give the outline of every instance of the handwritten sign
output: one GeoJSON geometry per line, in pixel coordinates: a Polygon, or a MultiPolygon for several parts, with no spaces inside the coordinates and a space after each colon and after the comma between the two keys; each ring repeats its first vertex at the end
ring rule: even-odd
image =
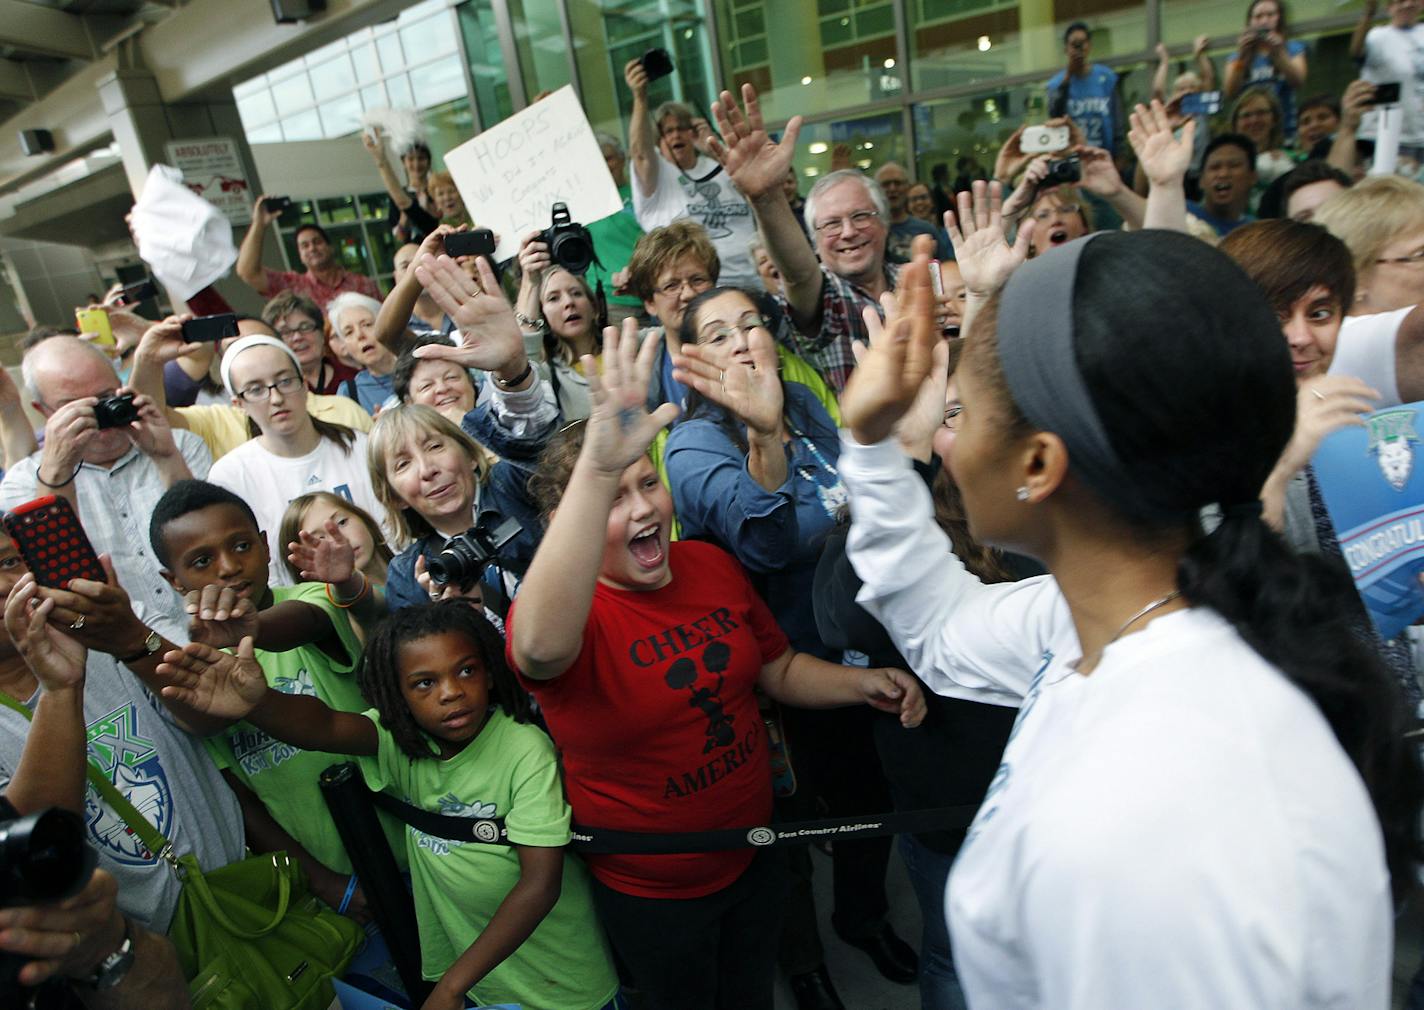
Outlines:
{"type": "Polygon", "coordinates": [[[218,208],[233,225],[247,225],[250,221],[254,196],[236,144],[231,138],[212,137],[193,140],[170,141],[166,146],[168,162],[182,173],[184,184],[196,194],[218,208]]]}
{"type": "Polygon", "coordinates": [[[552,206],[559,201],[567,204],[573,221],[586,224],[622,210],[623,205],[592,130],[571,86],[565,86],[550,96],[489,129],[446,154],[445,162],[476,225],[493,230],[501,238],[494,257],[500,261],[517,255],[521,235],[550,226],[552,206]]]}

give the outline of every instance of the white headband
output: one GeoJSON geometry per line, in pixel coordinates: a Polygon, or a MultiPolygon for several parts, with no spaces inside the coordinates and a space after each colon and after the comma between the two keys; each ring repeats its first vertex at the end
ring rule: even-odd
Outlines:
{"type": "Polygon", "coordinates": [[[294,352],[284,343],[275,337],[263,334],[254,334],[241,338],[229,347],[220,364],[220,373],[224,385],[232,396],[238,396],[238,392],[233,386],[231,378],[232,367],[239,354],[253,347],[268,346],[281,350],[290,358],[299,378],[303,375],[301,365],[294,352]]]}

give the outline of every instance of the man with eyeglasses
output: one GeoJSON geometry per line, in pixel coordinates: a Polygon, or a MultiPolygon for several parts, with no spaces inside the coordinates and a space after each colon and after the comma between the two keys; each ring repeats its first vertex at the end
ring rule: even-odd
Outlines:
{"type": "MultiPolygon", "coordinates": [[[[43,495],[63,496],[71,502],[96,552],[109,554],[120,583],[143,607],[149,624],[167,638],[183,633],[187,622],[181,599],[159,573],[161,564],[150,548],[147,533],[149,515],[168,486],[188,477],[206,478],[212,459],[200,438],[169,426],[159,404],[140,394],[132,401],[139,415],[134,423],[100,429],[95,403],[120,391],[121,382],[109,358],[94,346],[71,336],[54,336],[34,346],[22,359],[21,372],[34,409],[45,418],[44,446],[9,469],[0,483],[0,509],[7,510],[43,495]]],[[[155,384],[162,389],[161,370],[155,384]]]]}
{"type": "Polygon", "coordinates": [[[724,136],[723,162],[738,187],[751,202],[761,236],[783,280],[784,300],[796,328],[789,338],[792,349],[805,358],[837,393],[843,389],[854,366],[852,341],[869,339],[861,313],[868,307],[883,315],[878,297],[896,287],[899,269],[885,259],[891,211],[882,188],[857,170],[837,170],[819,178],[807,195],[803,217],[813,236],[813,252],[781,187],[800,132],[800,117],[793,117],[780,141],[773,144],[764,127],[754,87],[744,84],[745,115],[727,92],[713,108],[724,136]]]}
{"type": "Polygon", "coordinates": [[[262,319],[293,351],[301,364],[304,380],[311,391],[327,395],[336,395],[343,382],[354,379],[358,371],[338,359],[328,346],[322,310],[316,303],[297,291],[281,291],[265,305],[262,312],[262,319]]]}
{"type": "Polygon", "coordinates": [[[704,226],[722,261],[722,284],[759,289],[761,280],[748,250],[756,231],[749,203],[720,163],[702,152],[712,139],[705,121],[697,119],[689,106],[678,102],[663,102],[650,117],[647,103],[648,77],[639,59],[633,59],[625,66],[625,79],[633,95],[629,151],[634,167],[633,208],[639,224],[645,232],[688,217],[704,226]]]}

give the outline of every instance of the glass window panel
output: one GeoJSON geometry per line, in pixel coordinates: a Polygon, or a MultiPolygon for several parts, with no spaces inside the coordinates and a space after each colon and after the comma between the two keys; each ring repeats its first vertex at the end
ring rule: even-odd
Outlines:
{"type": "Polygon", "coordinates": [[[286,117],[281,122],[284,138],[289,141],[322,139],[322,131],[320,119],[315,109],[311,109],[286,117]]]}
{"type": "Polygon", "coordinates": [[[309,67],[319,64],[336,55],[345,53],[347,48],[347,40],[344,38],[318,48],[306,54],[305,59],[309,67]]]}
{"type": "Polygon", "coordinates": [[[409,76],[417,108],[426,108],[452,100],[465,94],[465,82],[458,57],[453,55],[411,69],[409,76]]]}
{"type": "Polygon", "coordinates": [[[424,110],[420,115],[426,130],[426,137],[436,159],[441,159],[446,152],[467,140],[475,134],[474,121],[468,99],[463,96],[442,105],[424,110]]]}
{"type": "Polygon", "coordinates": [[[457,14],[464,41],[464,49],[468,59],[481,121],[484,126],[492,125],[512,114],[513,107],[508,84],[508,79],[490,0],[471,0],[457,7],[457,14]]]}
{"type": "Polygon", "coordinates": [[[282,129],[280,123],[275,122],[268,125],[251,129],[244,129],[249,144],[275,143],[283,141],[282,129]]]}
{"type": "Polygon", "coordinates": [[[443,13],[402,27],[399,32],[405,53],[407,53],[413,66],[418,66],[424,61],[445,54],[454,48],[454,40],[448,29],[447,16],[443,13]]]}
{"type": "Polygon", "coordinates": [[[243,98],[266,88],[267,78],[265,74],[260,74],[255,77],[234,86],[232,90],[235,98],[243,98]]]}
{"type": "Polygon", "coordinates": [[[311,67],[309,74],[314,97],[319,103],[353,90],[356,83],[350,59],[344,54],[339,57],[311,67]]]}
{"type": "Polygon", "coordinates": [[[743,37],[763,33],[765,29],[765,22],[764,13],[759,7],[754,7],[738,13],[735,17],[735,26],[738,35],[743,37]]]}
{"type": "Polygon", "coordinates": [[[345,96],[327,101],[318,106],[322,121],[324,136],[331,138],[338,137],[357,132],[361,127],[360,123],[362,111],[361,101],[357,94],[352,93],[345,96]]]}
{"type": "Polygon", "coordinates": [[[272,97],[278,111],[284,113],[313,104],[313,95],[306,74],[304,72],[296,76],[273,84],[271,90],[272,97]]]}
{"type": "Polygon", "coordinates": [[[396,108],[413,108],[415,104],[409,82],[404,74],[386,79],[386,87],[389,94],[391,107],[396,108]]]}
{"type": "MultiPolygon", "coordinates": [[[[1062,35],[1068,24],[1081,19],[1093,28],[1090,62],[1147,50],[1146,4],[1136,0],[1059,0],[1052,4],[987,0],[912,0],[908,5],[913,86],[918,90],[952,87],[1020,74],[1042,73],[1045,81],[1067,63],[1062,35]]],[[[1190,5],[1162,3],[1163,10],[1190,5]]]]}
{"type": "Polygon", "coordinates": [[[853,166],[869,171],[890,159],[907,165],[907,148],[901,113],[896,111],[851,119],[810,124],[802,128],[793,165],[801,181],[800,190],[804,196],[818,176],[828,173],[832,168],[832,159],[839,149],[847,149],[853,166]]]}
{"type": "Polygon", "coordinates": [[[321,198],[316,201],[317,208],[323,223],[342,223],[355,221],[359,219],[356,196],[342,196],[340,197],[321,198]]]}
{"type": "Polygon", "coordinates": [[[382,193],[363,194],[358,197],[361,215],[368,221],[385,221],[390,201],[387,193],[382,193]]]}
{"type": "Polygon", "coordinates": [[[509,9],[526,95],[531,98],[541,92],[556,90],[571,81],[568,53],[557,6],[544,0],[508,0],[509,9]]]}
{"type": "Polygon", "coordinates": [[[354,71],[357,81],[364,83],[377,79],[380,75],[380,69],[374,46],[371,42],[353,48],[351,55],[354,65],[354,71]]]}
{"type": "Polygon", "coordinates": [[[810,0],[713,0],[712,6],[717,20],[724,79],[734,91],[743,83],[752,83],[761,95],[764,112],[771,121],[784,120],[795,114],[816,114],[899,96],[905,90],[900,75],[884,73],[884,60],[895,58],[894,0],[862,0],[855,4],[810,0]],[[739,23],[746,23],[754,10],[771,27],[766,48],[739,44],[739,23]],[[777,39],[815,40],[812,44],[777,45],[777,39]]]}
{"type": "Polygon", "coordinates": [[[249,129],[258,125],[267,123],[276,118],[277,112],[270,92],[264,88],[237,99],[238,110],[245,127],[249,129]]]}
{"type": "MultiPolygon", "coordinates": [[[[574,35],[583,103],[595,128],[624,138],[632,99],[623,77],[626,63],[655,47],[666,49],[673,58],[674,74],[653,82],[648,90],[650,108],[669,100],[686,101],[706,111],[714,97],[711,48],[696,0],[591,0],[569,6],[570,26],[574,35]]],[[[760,15],[761,2],[751,4],[760,15]]]]}
{"type": "MultiPolygon", "coordinates": [[[[1193,0],[1193,3],[1164,3],[1162,9],[1162,39],[1170,45],[1190,43],[1197,35],[1226,36],[1233,40],[1233,46],[1212,50],[1219,67],[1226,57],[1235,53],[1234,41],[1245,29],[1249,0],[1193,0]]],[[[1301,38],[1289,28],[1319,18],[1336,17],[1346,12],[1337,0],[1288,0],[1286,5],[1288,15],[1287,38],[1301,38]]],[[[1357,9],[1352,4],[1348,14],[1357,17],[1357,9]]],[[[1384,22],[1382,3],[1379,24],[1384,22]]],[[[1347,37],[1351,31],[1347,27],[1343,32],[1347,37]]]]}
{"type": "Polygon", "coordinates": [[[392,33],[376,38],[376,47],[378,51],[382,69],[387,74],[402,69],[405,65],[405,58],[402,52],[399,34],[392,33]]]}
{"type": "Polygon", "coordinates": [[[378,83],[362,89],[360,93],[363,107],[367,110],[389,107],[385,89],[383,85],[378,83]]]}

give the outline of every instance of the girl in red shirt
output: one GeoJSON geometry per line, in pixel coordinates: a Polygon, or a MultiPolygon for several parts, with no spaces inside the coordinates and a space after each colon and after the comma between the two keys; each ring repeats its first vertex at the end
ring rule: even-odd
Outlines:
{"type": "MultiPolygon", "coordinates": [[[[586,424],[567,430],[550,445],[531,486],[550,522],[509,620],[509,657],[540,705],[561,754],[574,822],[606,829],[670,833],[766,824],[772,799],[765,732],[752,691],[757,686],[782,703],[818,708],[863,703],[899,713],[906,726],[919,724],[925,706],[915,679],[900,670],[842,667],[793,650],[733,558],[710,544],[670,541],[672,502],[646,452],[658,430],[676,417],[678,407],[665,403],[649,416],[645,396],[658,342],[646,341],[638,353],[635,328],[605,331],[602,378],[591,358],[585,359],[593,411],[586,424]]],[[[591,856],[595,902],[608,934],[650,1010],[711,1010],[715,1007],[771,1008],[783,875],[776,849],[696,854],[591,856]]]]}

